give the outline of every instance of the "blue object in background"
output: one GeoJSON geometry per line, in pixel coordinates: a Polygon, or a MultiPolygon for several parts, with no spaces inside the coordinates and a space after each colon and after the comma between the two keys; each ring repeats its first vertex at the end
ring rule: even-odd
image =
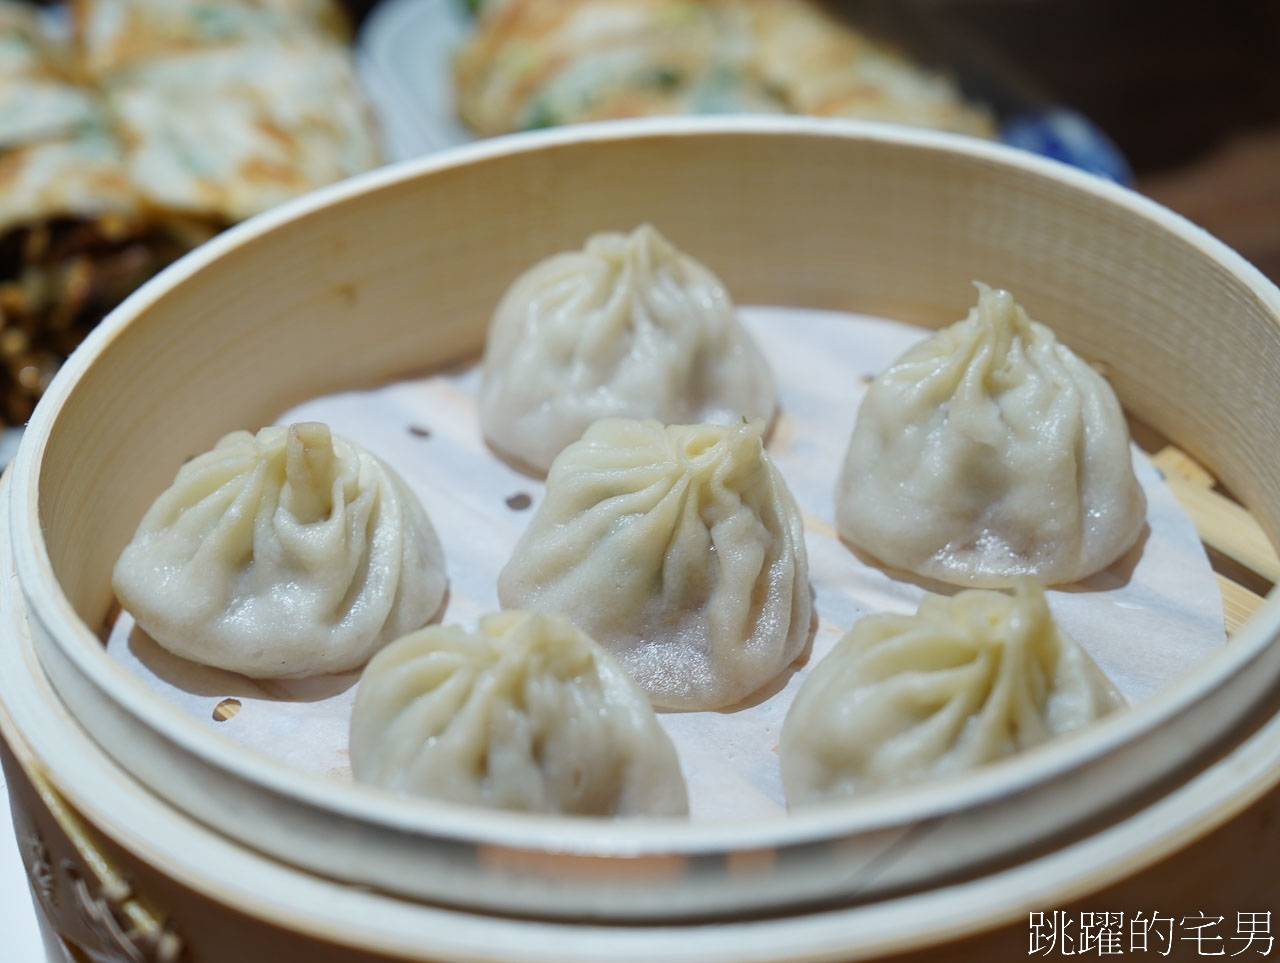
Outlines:
{"type": "Polygon", "coordinates": [[[1001,138],[1004,143],[1055,159],[1126,186],[1133,186],[1133,174],[1126,160],[1114,143],[1099,129],[1079,113],[1065,108],[1055,108],[1043,111],[1016,115],[1001,124],[1001,138]]]}

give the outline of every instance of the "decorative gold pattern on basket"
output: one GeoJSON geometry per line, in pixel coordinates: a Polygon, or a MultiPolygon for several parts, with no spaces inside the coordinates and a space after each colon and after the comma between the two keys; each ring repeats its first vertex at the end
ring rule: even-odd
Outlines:
{"type": "Polygon", "coordinates": [[[29,875],[31,884],[38,897],[51,905],[57,905],[57,895],[55,871],[46,844],[37,832],[33,832],[23,841],[30,855],[29,866],[29,875]]]}
{"type": "Polygon", "coordinates": [[[117,877],[115,892],[108,892],[105,885],[102,891],[95,895],[75,864],[67,859],[61,867],[71,883],[80,920],[97,939],[100,948],[110,954],[106,959],[125,961],[129,963],[176,963],[181,953],[183,944],[175,934],[138,905],[127,885],[117,877]]]}
{"type": "Polygon", "coordinates": [[[48,848],[37,833],[28,840],[32,860],[30,870],[33,886],[40,899],[51,906],[58,906],[60,893],[68,891],[74,896],[71,910],[77,914],[78,920],[97,941],[97,947],[84,948],[91,958],[123,963],[176,963],[183,956],[183,944],[170,922],[164,920],[135,892],[126,877],[91,836],[88,829],[48,781],[39,772],[29,771],[28,775],[41,800],[74,850],[77,858],[61,860],[56,867],[51,863],[48,848]]]}

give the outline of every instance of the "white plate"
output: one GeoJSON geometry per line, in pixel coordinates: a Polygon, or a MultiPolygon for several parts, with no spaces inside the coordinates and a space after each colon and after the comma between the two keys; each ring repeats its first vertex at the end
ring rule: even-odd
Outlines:
{"type": "Polygon", "coordinates": [[[450,64],[453,52],[471,30],[473,20],[456,0],[383,0],[366,21],[357,40],[355,53],[359,75],[382,126],[385,153],[391,160],[403,160],[476,139],[456,117],[450,64]]]}

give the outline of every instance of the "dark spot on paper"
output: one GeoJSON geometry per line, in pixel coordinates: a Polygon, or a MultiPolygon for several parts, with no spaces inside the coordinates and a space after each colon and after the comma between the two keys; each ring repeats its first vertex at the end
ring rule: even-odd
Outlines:
{"type": "Polygon", "coordinates": [[[528,509],[532,503],[532,499],[530,495],[524,492],[520,492],[510,496],[506,499],[506,503],[509,508],[515,511],[520,511],[528,509]]]}
{"type": "Polygon", "coordinates": [[[418,425],[411,425],[408,429],[409,433],[415,437],[425,439],[431,436],[429,429],[418,425]]]}

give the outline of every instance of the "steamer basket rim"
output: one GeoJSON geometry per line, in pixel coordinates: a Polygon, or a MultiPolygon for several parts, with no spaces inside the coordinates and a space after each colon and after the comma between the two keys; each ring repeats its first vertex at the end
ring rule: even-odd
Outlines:
{"type": "MultiPolygon", "coordinates": [[[[470,144],[372,171],[295,199],[232,228],[171,265],[133,294],[103,321],[57,375],[32,417],[11,470],[9,507],[15,567],[30,614],[84,675],[104,691],[129,691],[120,706],[217,771],[246,775],[262,789],[349,817],[434,836],[544,850],[550,841],[561,852],[695,853],[794,845],[941,816],[934,784],[867,800],[815,806],[782,819],[755,820],[714,828],[669,819],[630,824],[482,811],[432,801],[396,799],[357,785],[334,794],[332,779],[286,769],[206,733],[173,707],[155,701],[142,685],[109,660],[96,636],[79,617],[57,583],[40,526],[38,482],[49,437],[70,394],[91,363],[126,326],[163,296],[227,253],[280,227],[368,194],[456,168],[510,156],[593,144],[683,138],[791,138],[876,143],[952,155],[1017,170],[1071,187],[1120,206],[1197,247],[1242,281],[1280,324],[1280,291],[1244,258],[1191,222],[1136,192],[1058,162],[966,136],[871,122],[797,117],[686,117],[617,121],[512,135],[470,144]]],[[[1274,592],[1247,624],[1198,669],[1145,701],[1089,729],[1014,759],[951,779],[944,813],[1007,795],[1050,774],[1076,769],[1125,745],[1206,696],[1224,680],[1240,672],[1280,633],[1280,603],[1274,592]]]]}

